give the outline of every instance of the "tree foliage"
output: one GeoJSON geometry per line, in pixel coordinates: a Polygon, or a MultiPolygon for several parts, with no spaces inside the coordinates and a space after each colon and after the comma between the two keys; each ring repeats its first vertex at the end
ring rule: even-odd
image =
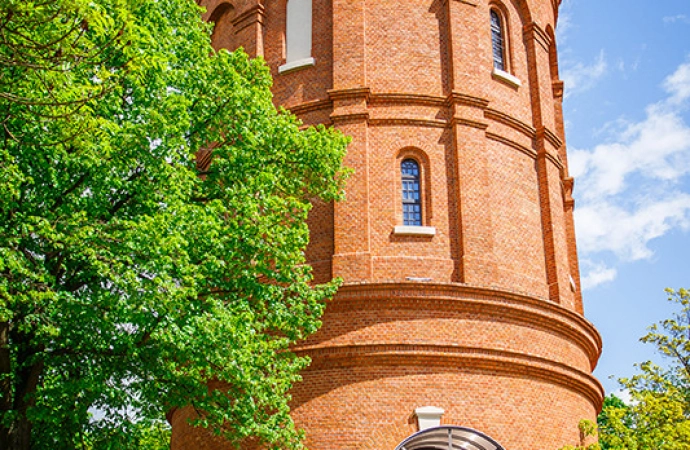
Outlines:
{"type": "Polygon", "coordinates": [[[600,439],[605,449],[644,450],[648,449],[665,450],[678,450],[690,448],[690,292],[684,289],[678,291],[668,290],[669,298],[679,309],[672,317],[650,327],[649,332],[640,341],[654,345],[659,353],[666,358],[666,364],[662,367],[649,361],[639,364],[639,373],[631,378],[620,379],[621,386],[628,391],[631,399],[628,404],[609,405],[603,409],[600,430],[600,439]]]}
{"type": "Polygon", "coordinates": [[[299,447],[299,436],[288,414],[288,390],[308,361],[287,351],[289,345],[317,330],[325,299],[335,293],[336,283],[313,287],[303,254],[309,236],[305,221],[312,200],[334,201],[342,196],[345,138],[329,129],[301,129],[296,119],[272,106],[268,70],[261,60],[249,60],[243,52],[211,51],[208,26],[201,22],[199,9],[192,0],[0,0],[0,381],[0,448],[144,448],[168,410],[191,405],[200,414],[196,425],[210,427],[235,442],[252,435],[274,447],[299,447]],[[196,156],[211,147],[213,164],[197,167],[196,156]]]}
{"type": "Polygon", "coordinates": [[[602,450],[603,447],[597,442],[591,442],[592,440],[596,440],[597,434],[597,425],[591,421],[587,420],[581,420],[578,425],[578,428],[580,432],[580,444],[575,446],[569,445],[560,448],[559,450],[602,450]]]}
{"type": "Polygon", "coordinates": [[[604,407],[598,418],[598,429],[599,443],[603,450],[685,450],[690,448],[690,291],[683,289],[676,291],[668,289],[668,300],[676,305],[678,310],[672,317],[650,327],[648,334],[641,338],[642,342],[654,345],[659,353],[667,360],[663,367],[649,361],[638,364],[639,372],[633,377],[620,379],[621,386],[630,394],[630,400],[626,403],[614,396],[605,398],[604,407]]]}

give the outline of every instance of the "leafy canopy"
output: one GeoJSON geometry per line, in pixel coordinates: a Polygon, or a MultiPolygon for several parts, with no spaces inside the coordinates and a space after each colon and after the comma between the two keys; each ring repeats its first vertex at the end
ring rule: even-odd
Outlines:
{"type": "Polygon", "coordinates": [[[598,429],[599,443],[602,450],[685,450],[690,448],[690,291],[683,289],[676,291],[668,289],[668,300],[678,306],[678,311],[672,317],[650,327],[648,334],[641,338],[642,342],[653,344],[659,353],[666,358],[666,364],[662,367],[649,361],[638,364],[639,372],[631,378],[620,379],[621,386],[630,394],[628,405],[615,396],[610,396],[605,399],[603,410],[598,418],[598,429]]]}
{"type": "Polygon", "coordinates": [[[0,372],[0,448],[146,448],[166,411],[190,405],[199,413],[196,425],[210,428],[234,442],[253,435],[273,448],[299,447],[299,436],[288,414],[288,390],[308,361],[287,351],[289,345],[317,330],[325,299],[335,293],[336,283],[313,287],[303,253],[309,239],[305,221],[312,201],[340,199],[345,175],[341,167],[347,139],[326,128],[302,130],[296,118],[273,107],[269,71],[260,59],[249,60],[243,52],[211,51],[208,26],[200,21],[200,10],[192,0],[0,0],[0,372]],[[197,164],[196,155],[207,155],[212,147],[212,164],[197,164]]]}
{"type": "Polygon", "coordinates": [[[683,289],[676,291],[668,289],[669,301],[675,303],[679,310],[672,317],[650,327],[649,332],[640,341],[654,345],[659,353],[667,359],[663,368],[649,361],[639,364],[639,373],[631,378],[620,379],[621,386],[629,392],[631,399],[628,405],[622,404],[606,406],[602,414],[602,423],[600,427],[600,439],[605,449],[648,450],[678,450],[690,448],[690,291],[683,289]]]}

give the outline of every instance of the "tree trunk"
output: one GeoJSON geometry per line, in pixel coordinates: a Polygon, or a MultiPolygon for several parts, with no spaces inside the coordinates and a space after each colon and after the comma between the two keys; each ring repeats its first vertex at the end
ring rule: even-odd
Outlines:
{"type": "MultiPolygon", "coordinates": [[[[11,363],[9,345],[9,322],[0,322],[0,415],[4,416],[12,407],[12,388],[10,376],[11,372],[11,363]]],[[[5,427],[0,424],[0,450],[10,450],[10,429],[5,427]]]]}
{"type": "Polygon", "coordinates": [[[30,364],[25,363],[43,350],[43,346],[32,346],[30,337],[22,333],[16,335],[8,322],[0,323],[0,392],[2,396],[0,403],[0,414],[11,412],[17,415],[12,423],[6,426],[0,425],[0,450],[30,450],[31,444],[32,423],[26,419],[26,411],[35,404],[34,396],[45,364],[40,360],[30,364]],[[9,347],[11,343],[25,343],[20,345],[16,358],[17,367],[13,367],[9,347]],[[9,379],[13,371],[15,376],[14,380],[9,379]]]}
{"type": "Polygon", "coordinates": [[[0,428],[0,450],[31,450],[31,424],[24,416],[15,422],[8,428],[0,428]]]}

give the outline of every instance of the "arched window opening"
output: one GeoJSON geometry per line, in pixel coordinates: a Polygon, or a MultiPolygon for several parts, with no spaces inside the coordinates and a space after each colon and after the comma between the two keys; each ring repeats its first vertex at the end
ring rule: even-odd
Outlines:
{"type": "Polygon", "coordinates": [[[414,159],[404,159],[401,164],[402,188],[403,225],[408,226],[422,226],[422,206],[421,197],[420,174],[419,164],[414,159]]]}
{"type": "Polygon", "coordinates": [[[211,36],[211,42],[212,46],[216,51],[222,48],[232,51],[236,49],[236,45],[234,42],[234,28],[232,22],[234,14],[234,9],[232,5],[228,3],[222,3],[214,10],[209,19],[210,22],[213,23],[213,30],[211,36]]]}
{"type": "Polygon", "coordinates": [[[288,64],[311,59],[312,35],[312,0],[287,0],[287,7],[286,30],[286,63],[288,64]]]}
{"type": "Polygon", "coordinates": [[[495,9],[492,9],[490,13],[491,15],[491,28],[492,42],[493,60],[494,68],[505,72],[507,67],[506,60],[505,41],[504,28],[501,17],[495,9]]]}

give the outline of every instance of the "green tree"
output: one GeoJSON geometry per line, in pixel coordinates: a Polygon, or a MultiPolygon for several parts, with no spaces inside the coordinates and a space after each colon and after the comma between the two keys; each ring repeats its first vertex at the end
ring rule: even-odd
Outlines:
{"type": "Polygon", "coordinates": [[[576,446],[568,445],[560,448],[559,450],[602,450],[602,448],[598,442],[589,443],[590,441],[595,440],[597,436],[597,425],[589,420],[581,420],[578,426],[580,433],[580,443],[576,446]]]}
{"type": "Polygon", "coordinates": [[[653,344],[659,353],[666,358],[666,364],[662,367],[648,361],[638,365],[639,373],[632,377],[620,379],[621,386],[629,392],[630,398],[628,405],[612,394],[605,399],[603,409],[598,418],[598,431],[599,443],[603,450],[684,450],[690,448],[690,291],[683,289],[676,291],[667,288],[668,300],[675,304],[678,309],[672,317],[650,327],[648,334],[641,338],[642,342],[653,344]]]}
{"type": "Polygon", "coordinates": [[[330,129],[303,129],[295,118],[272,106],[269,73],[264,63],[239,52],[211,51],[208,31],[193,0],[0,0],[0,449],[57,448],[153,448],[166,411],[190,405],[199,413],[195,425],[211,428],[235,443],[251,435],[273,448],[300,448],[300,435],[289,417],[287,392],[309,361],[288,352],[289,345],[317,330],[325,299],[334,294],[337,283],[313,286],[303,253],[309,237],[305,222],[311,201],[332,201],[341,198],[344,177],[341,165],[348,139],[330,129]],[[195,154],[210,154],[213,162],[198,169],[195,154]]]}
{"type": "MultiPolygon", "coordinates": [[[[602,410],[597,419],[597,425],[601,435],[600,442],[602,450],[612,450],[615,448],[610,446],[610,438],[613,434],[612,425],[616,420],[612,415],[615,416],[620,415],[620,412],[627,416],[627,405],[620,398],[613,394],[610,394],[604,398],[602,410]]],[[[627,426],[633,425],[629,422],[626,422],[627,426]]]]}
{"type": "Polygon", "coordinates": [[[649,361],[639,364],[639,373],[631,378],[620,379],[621,386],[629,392],[631,400],[627,405],[622,403],[612,404],[605,407],[600,418],[600,439],[604,448],[609,449],[642,450],[678,450],[690,448],[690,291],[683,289],[676,291],[668,289],[669,299],[680,309],[672,317],[650,327],[649,332],[640,341],[654,345],[659,353],[665,357],[667,364],[661,367],[649,361]]]}

